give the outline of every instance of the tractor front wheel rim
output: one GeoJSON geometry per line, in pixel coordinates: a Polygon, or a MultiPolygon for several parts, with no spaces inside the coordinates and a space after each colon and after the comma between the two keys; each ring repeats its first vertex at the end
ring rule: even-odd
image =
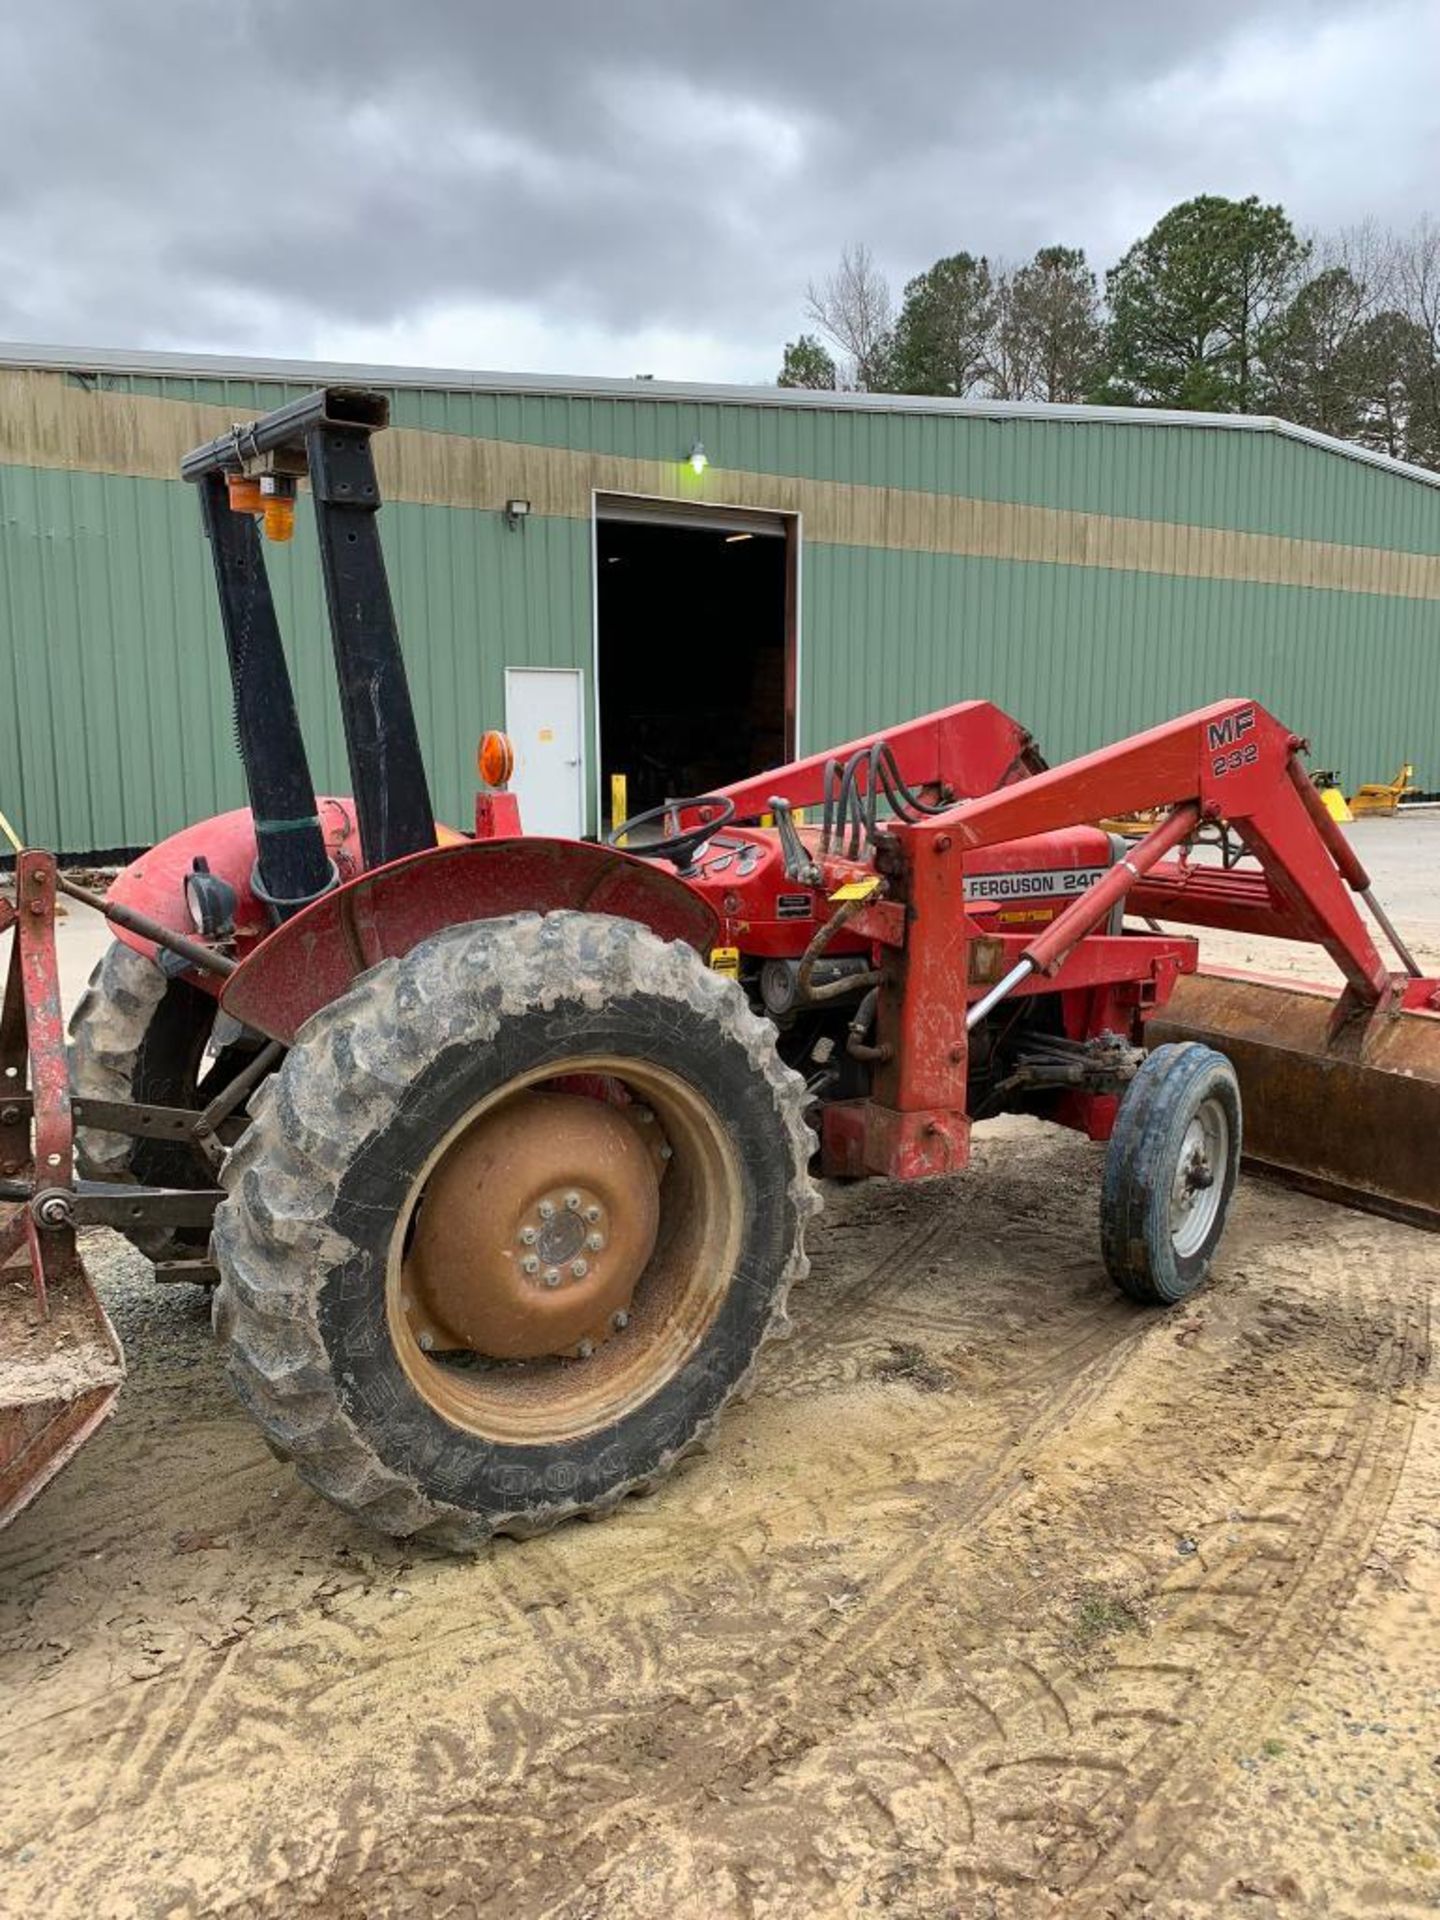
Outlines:
{"type": "Polygon", "coordinates": [[[1183,1135],[1170,1193],[1170,1227],[1175,1254],[1184,1259],[1198,1252],[1207,1242],[1224,1197],[1231,1150],[1231,1129],[1222,1101],[1210,1094],[1196,1107],[1183,1135]]]}

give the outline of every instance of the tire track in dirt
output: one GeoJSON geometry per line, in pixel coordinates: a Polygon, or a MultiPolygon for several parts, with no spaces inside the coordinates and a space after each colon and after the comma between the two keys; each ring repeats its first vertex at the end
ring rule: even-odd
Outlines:
{"type": "MultiPolygon", "coordinates": [[[[1335,1414],[1327,1432],[1304,1434],[1292,1457],[1318,1453],[1323,1465],[1338,1464],[1339,1472],[1316,1483],[1296,1515],[1268,1515],[1260,1522],[1286,1540],[1284,1550],[1256,1543],[1242,1559],[1240,1572],[1255,1574],[1249,1581],[1171,1581],[1161,1594],[1181,1603],[1172,1629],[1191,1627],[1207,1602],[1237,1600],[1243,1603],[1243,1670],[1231,1673],[1200,1719],[1177,1719],[1185,1738],[1147,1756],[1147,1792],[1127,1814],[1125,1829],[1094,1872],[1077,1883],[1076,1915],[1109,1913],[1114,1902],[1173,1872],[1177,1857],[1190,1845],[1195,1816],[1216,1794],[1220,1772],[1242,1747],[1253,1746],[1314,1658],[1335,1616],[1352,1592],[1400,1479],[1414,1422],[1414,1401],[1396,1397],[1419,1380],[1430,1357],[1428,1302],[1399,1303],[1384,1346],[1348,1406],[1325,1409],[1335,1414]],[[1277,1565],[1290,1568],[1289,1584],[1278,1586],[1277,1565]],[[1181,1820],[1166,1818],[1172,1805],[1187,1810],[1181,1820]]],[[[1287,1479],[1279,1479],[1280,1492],[1296,1491],[1287,1479]]]]}
{"type": "MultiPolygon", "coordinates": [[[[944,1533],[929,1530],[863,1597],[855,1609],[806,1636],[799,1658],[784,1657],[767,1664],[752,1653],[738,1699],[746,1711],[733,1740],[709,1728],[703,1798],[708,1807],[744,1796],[747,1807],[781,1775],[790,1757],[794,1699],[804,1695],[807,1746],[845,1735],[855,1715],[851,1674],[914,1639],[914,1617],[926,1604],[925,1580],[945,1554],[944,1533]]],[[[1024,1461],[1072,1422],[1122,1372],[1129,1347],[1144,1337],[1148,1324],[1138,1316],[1124,1315],[1130,1338],[1117,1342],[1111,1325],[1103,1324],[1012,1374],[1004,1396],[1012,1428],[1028,1428],[1024,1442],[997,1461],[983,1463],[960,1479],[944,1500],[944,1527],[963,1528],[1000,1502],[1023,1471],[1024,1461]]],[[[613,1842],[638,1826],[642,1833],[694,1800],[697,1782],[691,1770],[679,1801],[638,1807],[631,1795],[588,1822],[563,1785],[578,1747],[591,1757],[586,1786],[593,1776],[595,1720],[589,1715],[570,1730],[571,1744],[549,1758],[539,1751],[526,1755],[523,1770],[530,1805],[542,1794],[553,1830],[579,1834],[574,1858],[555,1862],[556,1872],[580,1871],[579,1854],[599,1848],[607,1875],[618,1870],[634,1841],[617,1854],[613,1842]]],[[[993,1739],[1019,1717],[1069,1730],[1069,1710],[1051,1682],[1032,1665],[1020,1677],[997,1669],[957,1691],[951,1671],[936,1664],[925,1677],[927,1692],[947,1704],[934,1710],[952,1721],[961,1712],[976,1723],[969,1744],[993,1739]]],[[[703,1697],[671,1703],[664,1711],[672,1736],[676,1714],[694,1713],[708,1721],[714,1702],[703,1697]]],[[[956,1765],[932,1754],[934,1768],[956,1780],[956,1765]]],[[[613,1722],[634,1739],[634,1714],[628,1711],[613,1722]]],[[[954,1416],[935,1423],[955,1443],[954,1416]]],[[[551,1725],[546,1734],[552,1747],[558,1730],[551,1725]]]]}
{"type": "MultiPolygon", "coordinates": [[[[1405,1457],[1407,1388],[1423,1351],[1422,1266],[1392,1229],[1394,1299],[1357,1270],[1340,1216],[1285,1201],[1263,1286],[1225,1277],[1197,1307],[1197,1341],[1112,1299],[1077,1256],[1073,1225],[1085,1159],[1066,1144],[979,1188],[934,1193],[918,1231],[901,1207],[856,1238],[853,1282],[845,1214],[837,1208],[833,1277],[795,1296],[799,1338],[769,1351],[763,1392],[725,1423],[715,1454],[610,1525],[502,1549],[471,1570],[378,1556],[363,1577],[296,1554],[307,1572],[253,1634],[55,1714],[42,1687],[10,1752],[25,1816],[7,1826],[66,1859],[68,1910],[142,1911],[119,1903],[141,1869],[134,1834],[154,1851],[150,1897],[168,1912],[391,1914],[462,1891],[476,1913],[632,1916],[852,1914],[863,1897],[902,1917],[987,1898],[997,1915],[1049,1908],[1059,1887],[1090,1910],[1141,1895],[1156,1860],[1177,1861],[1239,1735],[1262,1728],[1341,1605],[1405,1457]],[[1146,1584],[1150,1637],[1116,1642],[1116,1665],[1089,1677],[1062,1629],[1076,1570],[1146,1584]],[[954,1390],[930,1393],[870,1377],[893,1340],[957,1343],[954,1390]],[[853,1379],[825,1377],[826,1338],[838,1311],[853,1379]],[[68,1806],[46,1793],[59,1770],[74,1780],[68,1806]],[[1182,1525],[1201,1550],[1174,1555],[1182,1525]]],[[[304,1531],[310,1496],[297,1492],[267,1512],[235,1575],[246,1593],[282,1594],[285,1529],[304,1531]]],[[[11,1875],[17,1899],[47,1890],[25,1867],[11,1875]]]]}
{"type": "MultiPolygon", "coordinates": [[[[1261,1587],[1229,1577],[1200,1584],[1175,1577],[1159,1593],[1191,1610],[1231,1597],[1244,1601],[1251,1625],[1236,1631],[1252,1658],[1230,1672],[1197,1732],[1192,1702],[1197,1667],[1178,1661],[1147,1662],[1148,1673],[1180,1684],[1168,1709],[1149,1702],[1113,1713],[1153,1731],[1127,1761],[1087,1752],[1074,1739],[1071,1710],[1053,1680],[1034,1667],[1044,1694],[1058,1709],[1066,1741],[985,1763],[981,1779],[990,1788],[1021,1773],[1035,1774],[1044,1788],[1035,1801],[995,1808],[994,1825],[1011,1831],[1053,1824],[1060,1776],[1073,1795],[1064,1806],[1065,1839],[1030,1871],[993,1853],[966,1868],[965,1880],[992,1888],[1085,1887],[1093,1910],[1105,1901],[1127,1864],[1117,1849],[1117,1832],[1133,1832],[1151,1801],[1182,1805],[1186,1825],[1203,1802],[1203,1781],[1217,1754],[1266,1718],[1275,1697],[1301,1671],[1358,1569],[1403,1463],[1409,1416],[1389,1398],[1393,1389],[1412,1379],[1423,1354],[1423,1322],[1413,1310],[1397,1319],[1397,1337],[1380,1365],[1360,1377],[1348,1403],[1331,1403],[1329,1425],[1296,1435],[1294,1444],[1255,1463],[1254,1492],[1295,1492],[1293,1466],[1308,1455],[1353,1464],[1337,1480],[1312,1473],[1301,1482],[1305,1501],[1298,1516],[1285,1516],[1301,1575],[1272,1606],[1256,1608],[1261,1587]],[[1096,1775],[1102,1790],[1076,1804],[1073,1783],[1096,1775]],[[1255,1655],[1263,1662],[1269,1698],[1257,1698],[1252,1683],[1255,1655]],[[1183,1750],[1187,1768],[1179,1772],[1176,1758],[1183,1750]],[[1237,1715],[1237,1695],[1247,1708],[1237,1715]]],[[[988,1731],[978,1743],[1014,1745],[1015,1719],[975,1695],[988,1731]]],[[[864,1652],[852,1631],[834,1636],[828,1651],[840,1663],[864,1652]]],[[[973,1837],[979,1819],[973,1780],[965,1799],[965,1831],[973,1837]]],[[[926,1558],[922,1549],[897,1570],[894,1584],[902,1587],[926,1558]]],[[[804,1673],[810,1716],[825,1662],[804,1673]]],[[[706,1786],[709,1800],[725,1785],[713,1776],[706,1786]]],[[[847,1770],[865,1758],[848,1753],[847,1770]]],[[[1261,1524],[1281,1525],[1279,1516],[1268,1516],[1261,1524]]]]}

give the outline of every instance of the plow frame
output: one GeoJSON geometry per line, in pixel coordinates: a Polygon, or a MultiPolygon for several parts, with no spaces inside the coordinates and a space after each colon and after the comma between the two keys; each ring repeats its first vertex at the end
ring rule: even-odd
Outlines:
{"type": "MultiPolygon", "coordinates": [[[[249,1067],[203,1111],[72,1098],[56,943],[56,899],[63,886],[53,854],[31,849],[17,855],[14,905],[0,898],[0,934],[13,936],[0,1015],[0,1527],[27,1505],[112,1412],[125,1372],[119,1340],[85,1270],[76,1235],[83,1226],[208,1225],[221,1194],[219,1188],[169,1189],[77,1178],[75,1140],[77,1123],[138,1136],[191,1140],[217,1168],[225,1144],[241,1123],[233,1117],[258,1074],[249,1067]]],[[[160,1277],[207,1281],[215,1276],[207,1262],[176,1263],[160,1277]]]]}

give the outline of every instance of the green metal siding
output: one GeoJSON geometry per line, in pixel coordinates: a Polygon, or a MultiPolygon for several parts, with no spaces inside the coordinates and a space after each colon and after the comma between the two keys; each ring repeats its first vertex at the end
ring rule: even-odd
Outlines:
{"type": "MultiPolygon", "coordinates": [[[[1408,755],[1425,786],[1440,786],[1440,601],[809,541],[802,548],[801,744],[806,750],[965,696],[993,697],[1029,724],[1055,759],[1227,693],[1253,694],[1313,739],[1317,761],[1340,766],[1350,782],[1387,775],[1408,755]]],[[[218,614],[195,499],[181,482],[0,465],[0,804],[34,840],[72,853],[145,844],[200,815],[242,802],[218,614]]],[[[1440,553],[1440,488],[1270,434],[1235,430],[693,403],[401,390],[393,395],[396,424],[677,463],[698,435],[720,468],[1048,506],[1430,554],[1440,553]]],[[[502,719],[504,666],[580,666],[592,721],[589,788],[594,784],[591,537],[586,520],[534,514],[518,535],[494,512],[396,502],[384,509],[385,542],[438,812],[463,826],[472,811],[474,740],[502,719]]],[[[268,551],[318,785],[348,787],[313,536],[303,523],[292,546],[268,551]]],[[[301,391],[281,382],[105,376],[106,388],[216,403],[243,419],[301,391]]]]}
{"type": "MultiPolygon", "coordinates": [[[[1279,435],[1249,430],[1102,421],[968,417],[956,414],[761,407],[682,401],[406,390],[390,393],[393,424],[467,436],[680,462],[698,437],[716,467],[903,489],[1433,554],[1440,553],[1440,488],[1279,435]]],[[[269,383],[106,376],[105,386],[224,405],[243,418],[302,391],[269,383]]]]}
{"type": "MultiPolygon", "coordinates": [[[[0,466],[0,620],[10,643],[0,647],[0,806],[31,841],[77,852],[145,845],[195,818],[245,802],[243,783],[231,735],[229,684],[210,565],[193,490],[184,484],[0,466]]],[[[397,503],[385,508],[385,541],[400,625],[438,812],[463,827],[473,815],[474,753],[480,731],[503,720],[504,664],[581,666],[590,673],[590,530],[579,521],[534,519],[520,538],[507,533],[500,515],[397,503]]],[[[294,542],[266,553],[318,788],[349,791],[315,542],[304,500],[294,542]]]]}
{"type": "Polygon", "coordinates": [[[1226,695],[1252,695],[1312,739],[1317,765],[1339,765],[1351,782],[1391,775],[1402,757],[1413,757],[1427,786],[1439,779],[1440,611],[1434,602],[1061,566],[835,547],[811,549],[805,571],[805,742],[808,750],[970,696],[990,697],[1030,727],[1053,762],[1226,695]]]}

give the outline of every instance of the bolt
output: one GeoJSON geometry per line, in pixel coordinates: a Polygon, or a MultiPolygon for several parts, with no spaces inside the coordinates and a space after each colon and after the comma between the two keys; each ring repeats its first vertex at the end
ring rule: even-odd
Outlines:
{"type": "Polygon", "coordinates": [[[533,1227],[526,1226],[519,1232],[519,1239],[522,1244],[528,1246],[534,1245],[538,1238],[538,1230],[533,1227]]]}
{"type": "Polygon", "coordinates": [[[0,1110],[0,1124],[9,1125],[17,1124],[19,1118],[19,1111],[17,1107],[11,1106],[0,1110]]]}
{"type": "Polygon", "coordinates": [[[46,1228],[57,1228],[66,1225],[71,1217],[71,1206],[68,1196],[55,1192],[40,1199],[35,1210],[38,1223],[46,1228]]]}
{"type": "Polygon", "coordinates": [[[589,1340],[582,1340],[578,1345],[576,1350],[578,1359],[588,1359],[594,1354],[594,1344],[589,1340]]]}
{"type": "Polygon", "coordinates": [[[649,1124],[653,1122],[655,1117],[653,1111],[644,1106],[634,1109],[634,1119],[641,1124],[649,1124]]]}
{"type": "Polygon", "coordinates": [[[560,1283],[560,1275],[558,1269],[554,1267],[547,1267],[544,1273],[544,1282],[547,1287],[557,1287],[560,1283]]]}
{"type": "Polygon", "coordinates": [[[629,1315],[627,1311],[619,1310],[612,1317],[612,1326],[617,1331],[622,1331],[629,1324],[629,1315]]]}
{"type": "Polygon", "coordinates": [[[568,1211],[579,1211],[581,1204],[581,1199],[578,1192],[572,1191],[565,1194],[564,1205],[568,1211]]]}
{"type": "Polygon", "coordinates": [[[47,1164],[52,1168],[60,1166],[62,1156],[57,1152],[52,1152],[47,1157],[47,1164]]]}
{"type": "Polygon", "coordinates": [[[586,1245],[591,1251],[597,1252],[603,1249],[605,1243],[603,1234],[597,1232],[593,1232],[587,1236],[586,1245]]]}
{"type": "Polygon", "coordinates": [[[942,833],[935,838],[934,845],[934,851],[938,854],[943,854],[950,849],[952,843],[950,834],[942,833]]]}
{"type": "Polygon", "coordinates": [[[539,1270],[540,1262],[536,1255],[531,1254],[524,1257],[521,1262],[522,1271],[528,1274],[534,1274],[539,1270]]]}
{"type": "Polygon", "coordinates": [[[673,1157],[673,1147],[667,1142],[663,1142],[659,1149],[659,1155],[661,1159],[667,1161],[673,1157]]]}
{"type": "Polygon", "coordinates": [[[584,1208],[584,1219],[592,1224],[601,1218],[601,1210],[598,1205],[592,1204],[584,1208]]]}
{"type": "Polygon", "coordinates": [[[965,1059],[965,1046],[961,1043],[956,1043],[950,1048],[949,1059],[952,1064],[961,1064],[965,1059]]]}
{"type": "Polygon", "coordinates": [[[583,1279],[589,1271],[588,1264],[583,1258],[577,1258],[570,1264],[570,1274],[577,1279],[583,1279]]]}
{"type": "Polygon", "coordinates": [[[541,1220],[548,1221],[553,1218],[556,1210],[552,1202],[544,1200],[539,1204],[538,1211],[541,1220]]]}
{"type": "Polygon", "coordinates": [[[428,1332],[422,1332],[419,1336],[419,1344],[423,1352],[428,1352],[432,1350],[434,1345],[433,1335],[428,1332]]]}

